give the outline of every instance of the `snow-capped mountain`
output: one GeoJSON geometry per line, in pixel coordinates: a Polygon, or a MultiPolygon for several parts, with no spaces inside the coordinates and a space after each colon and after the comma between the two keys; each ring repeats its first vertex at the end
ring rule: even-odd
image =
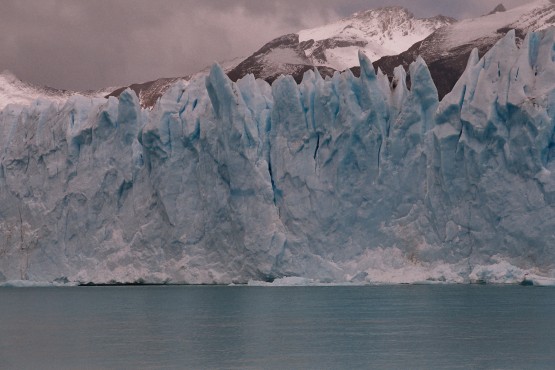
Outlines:
{"type": "Polygon", "coordinates": [[[299,31],[299,40],[303,45],[305,54],[314,65],[324,65],[339,70],[344,70],[358,65],[358,50],[362,50],[372,61],[387,55],[396,55],[406,50],[417,42],[422,40],[438,29],[456,22],[455,19],[443,16],[421,19],[415,18],[413,14],[403,7],[386,7],[353,14],[348,18],[320,27],[299,31]]]}
{"type": "MultiPolygon", "coordinates": [[[[440,16],[424,19],[415,18],[409,11],[401,7],[386,7],[353,14],[349,17],[324,26],[300,31],[295,34],[284,35],[269,42],[250,56],[220,63],[231,79],[235,81],[250,73],[270,83],[283,74],[292,75],[299,84],[304,73],[316,66],[322,76],[330,76],[337,70],[342,70],[358,65],[358,50],[363,50],[373,61],[385,55],[395,55],[407,49],[416,42],[423,39],[439,28],[454,23],[456,19],[440,16]]],[[[196,76],[167,78],[135,84],[117,89],[109,95],[117,97],[124,90],[129,87],[137,94],[143,107],[153,107],[160,96],[174,83],[179,80],[188,80],[196,76]]],[[[197,73],[208,75],[208,69],[197,73]]]]}
{"type": "Polygon", "coordinates": [[[478,48],[480,56],[486,52],[511,29],[516,29],[517,42],[521,42],[528,32],[542,30],[555,25],[555,5],[553,0],[540,0],[507,10],[501,5],[497,7],[489,14],[476,18],[463,20],[439,29],[423,40],[417,43],[398,55],[384,57],[375,61],[374,65],[392,77],[395,66],[402,65],[406,68],[420,55],[428,65],[439,92],[440,99],[450,91],[463,72],[472,49],[478,48]]]}
{"type": "MultiPolygon", "coordinates": [[[[424,19],[415,18],[409,11],[401,7],[388,7],[361,12],[330,24],[279,37],[269,42],[246,59],[239,58],[221,65],[234,82],[250,73],[270,83],[283,74],[291,75],[300,84],[305,72],[316,67],[323,77],[331,77],[335,71],[350,68],[358,76],[358,50],[363,50],[367,56],[392,79],[394,67],[401,65],[407,68],[420,54],[427,62],[441,98],[450,91],[464,70],[471,50],[476,46],[481,56],[510,29],[516,28],[519,41],[526,32],[540,30],[554,24],[553,5],[550,0],[541,0],[507,11],[501,3],[487,15],[458,22],[452,18],[441,16],[424,19]]],[[[143,107],[152,107],[163,93],[180,78],[169,78],[128,86],[136,92],[143,107]]],[[[114,91],[111,95],[118,96],[126,87],[114,91]]],[[[198,73],[207,75],[207,70],[198,73]]],[[[183,77],[186,81],[192,77],[183,77]]]]}
{"type": "Polygon", "coordinates": [[[358,65],[358,50],[363,50],[371,59],[375,60],[385,55],[395,55],[407,49],[416,42],[420,41],[437,29],[455,23],[455,19],[441,16],[425,19],[417,19],[407,10],[401,7],[386,7],[353,14],[349,17],[324,26],[300,31],[299,33],[287,35],[272,40],[229,72],[228,76],[234,81],[250,73],[271,83],[281,74],[291,74],[299,83],[304,72],[317,66],[323,76],[331,75],[335,70],[342,70],[358,65]]]}
{"type": "Polygon", "coordinates": [[[12,73],[6,70],[0,73],[0,110],[10,104],[25,105],[29,105],[38,99],[40,99],[51,102],[64,103],[70,97],[77,94],[93,98],[105,96],[111,92],[114,88],[108,88],[96,91],[89,91],[79,92],[56,89],[44,86],[39,86],[20,80],[12,73]]]}

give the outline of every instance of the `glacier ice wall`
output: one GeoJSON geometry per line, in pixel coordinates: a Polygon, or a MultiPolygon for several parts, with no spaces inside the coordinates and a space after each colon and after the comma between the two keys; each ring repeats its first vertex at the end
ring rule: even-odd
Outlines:
{"type": "Polygon", "coordinates": [[[300,86],[288,75],[270,85],[249,75],[233,84],[218,65],[213,67],[208,77],[174,85],[151,111],[141,110],[137,97],[128,89],[117,99],[72,98],[62,106],[39,100],[29,107],[9,106],[0,113],[0,280],[71,281],[75,282],[228,283],[296,276],[322,282],[391,283],[425,281],[467,282],[471,281],[518,282],[527,274],[537,280],[555,278],[555,32],[530,33],[519,48],[512,31],[480,60],[474,51],[462,78],[441,103],[425,62],[420,58],[410,66],[411,89],[407,89],[405,69],[398,67],[392,83],[360,53],[361,77],[356,79],[349,71],[324,79],[316,72],[307,72],[300,86]]]}

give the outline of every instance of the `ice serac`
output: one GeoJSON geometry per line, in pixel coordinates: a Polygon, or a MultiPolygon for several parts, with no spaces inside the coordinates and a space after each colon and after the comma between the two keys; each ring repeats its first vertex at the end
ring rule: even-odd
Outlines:
{"type": "Polygon", "coordinates": [[[528,35],[520,47],[511,31],[481,59],[472,51],[465,72],[454,88],[441,102],[425,61],[419,57],[409,68],[410,90],[407,86],[407,71],[398,66],[391,81],[360,52],[360,79],[348,71],[323,79],[318,70],[306,72],[300,85],[290,76],[280,77],[271,85],[250,75],[233,84],[216,64],[207,77],[174,84],[150,111],[141,109],[136,93],[128,89],[117,99],[70,98],[63,106],[40,100],[27,107],[10,105],[0,112],[0,280],[25,280],[50,282],[244,283],[251,281],[303,281],[329,283],[396,283],[430,281],[519,283],[525,277],[541,284],[555,282],[555,111],[555,33],[552,29],[528,35]]]}

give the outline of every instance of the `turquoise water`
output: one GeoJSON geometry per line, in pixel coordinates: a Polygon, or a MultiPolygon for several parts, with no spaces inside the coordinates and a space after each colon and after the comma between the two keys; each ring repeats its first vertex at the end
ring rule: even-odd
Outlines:
{"type": "Polygon", "coordinates": [[[38,288],[0,288],[0,369],[356,369],[360,368],[399,369],[472,369],[476,368],[525,369],[555,369],[555,288],[453,285],[445,286],[311,287],[236,287],[178,286],[38,288]]]}

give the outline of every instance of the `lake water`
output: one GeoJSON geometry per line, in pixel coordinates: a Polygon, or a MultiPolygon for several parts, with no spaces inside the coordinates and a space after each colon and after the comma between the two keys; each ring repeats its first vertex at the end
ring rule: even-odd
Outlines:
{"type": "Polygon", "coordinates": [[[534,287],[457,285],[443,286],[413,286],[319,287],[243,287],[175,286],[38,288],[0,288],[0,369],[366,369],[472,369],[476,368],[523,369],[555,369],[555,289],[534,287]]]}

